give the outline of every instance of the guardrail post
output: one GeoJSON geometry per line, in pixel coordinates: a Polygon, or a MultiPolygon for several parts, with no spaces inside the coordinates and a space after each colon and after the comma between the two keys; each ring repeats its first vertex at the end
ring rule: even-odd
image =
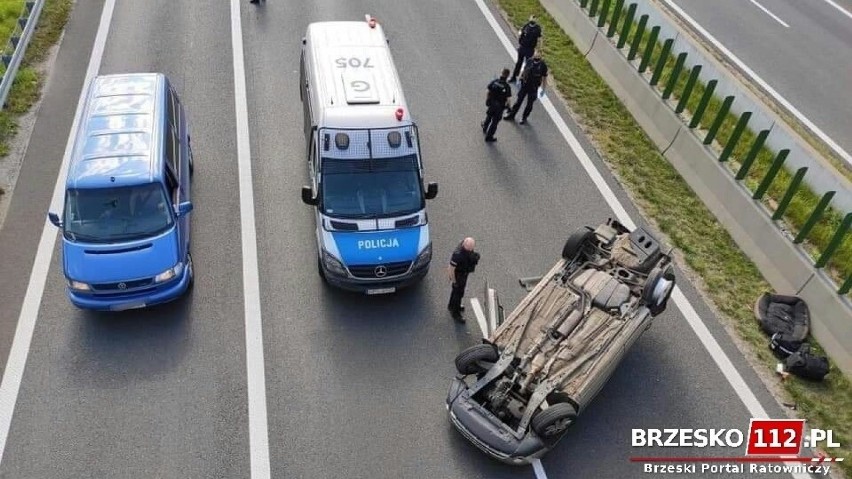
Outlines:
{"type": "Polygon", "coordinates": [[[589,11],[588,13],[589,17],[594,17],[597,13],[599,2],[599,0],[591,0],[591,3],[589,7],[589,11]]]}
{"type": "Polygon", "coordinates": [[[651,30],[650,35],[646,44],[640,64],[639,69],[639,73],[644,73],[647,68],[652,56],[655,47],[657,43],[657,39],[660,31],[660,26],[654,26],[651,30]]]}
{"type": "Polygon", "coordinates": [[[719,158],[720,163],[727,161],[735,148],[751,116],[752,112],[744,112],[739,119],[731,135],[728,139],[722,152],[719,158]]]}
{"type": "Polygon", "coordinates": [[[741,180],[745,178],[758,154],[762,148],[768,135],[771,131],[767,129],[759,132],[751,148],[742,163],[742,164],[735,177],[736,180],[741,180]]]}
{"type": "Polygon", "coordinates": [[[637,7],[637,3],[631,3],[628,7],[622,28],[619,37],[617,44],[617,48],[620,49],[624,47],[628,38],[630,29],[634,19],[637,7]]]}
{"type": "Polygon", "coordinates": [[[636,32],[634,34],[629,52],[627,57],[628,61],[634,60],[638,52],[638,49],[643,38],[645,30],[649,16],[645,14],[641,16],[637,26],[636,32]]]}
{"type": "Polygon", "coordinates": [[[668,61],[670,53],[674,40],[672,39],[665,40],[659,57],[656,65],[654,69],[650,83],[651,86],[656,86],[658,83],[661,76],[666,63],[668,61]]]}
{"type": "Polygon", "coordinates": [[[601,28],[605,25],[609,11],[611,0],[603,0],[597,26],[601,28]]]}
{"type": "Polygon", "coordinates": [[[617,28],[617,24],[621,16],[621,13],[623,8],[624,0],[616,0],[615,5],[613,11],[612,19],[610,21],[609,28],[607,33],[607,37],[609,38],[613,37],[615,33],[617,28]]]}
{"type": "Polygon", "coordinates": [[[816,268],[823,268],[842,242],[852,223],[852,213],[847,213],[834,235],[820,257],[815,265],[816,268]]]}
{"type": "Polygon", "coordinates": [[[843,295],[847,294],[852,288],[852,275],[850,275],[838,291],[838,294],[843,295]]]}
{"type": "Polygon", "coordinates": [[[798,189],[808,168],[809,167],[802,167],[797,170],[788,187],[786,192],[778,206],[775,212],[772,216],[772,220],[778,220],[782,218],[788,207],[790,202],[798,189]]]}
{"type": "Polygon", "coordinates": [[[721,126],[726,118],[734,99],[732,95],[725,98],[716,117],[711,125],[703,142],[704,145],[710,145],[715,138],[721,126]]]}
{"type": "Polygon", "coordinates": [[[589,0],[580,0],[580,7],[582,8],[586,8],[588,4],[589,0]]]}
{"type": "Polygon", "coordinates": [[[676,108],[675,113],[679,114],[684,111],[696,83],[702,67],[701,65],[694,65],[691,72],[676,108]]]}
{"type": "Polygon", "coordinates": [[[825,193],[809,218],[805,223],[794,240],[794,244],[798,244],[805,240],[815,225],[822,217],[832,198],[835,194],[835,191],[830,191],[825,193]]]}
{"type": "Polygon", "coordinates": [[[678,56],[672,72],[668,80],[662,96],[663,100],[668,100],[670,97],[674,89],[682,71],[685,61],[687,54],[686,52],[681,52],[678,56]]]}
{"type": "Polygon", "coordinates": [[[688,126],[690,128],[694,128],[698,126],[713,95],[716,86],[718,81],[714,79],[709,81],[705,88],[705,90],[694,113],[691,121],[688,126]]]}
{"type": "Polygon", "coordinates": [[[758,200],[762,199],[774,179],[777,175],[790,151],[789,149],[784,149],[779,152],[770,168],[759,185],[752,197],[753,199],[758,200]]]}

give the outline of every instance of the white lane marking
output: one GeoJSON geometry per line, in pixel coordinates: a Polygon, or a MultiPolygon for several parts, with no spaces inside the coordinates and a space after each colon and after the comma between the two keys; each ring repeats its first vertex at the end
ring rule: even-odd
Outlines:
{"type": "Polygon", "coordinates": [[[471,298],[470,301],[474,314],[481,329],[484,338],[487,338],[489,335],[486,316],[481,305],[480,301],[476,298],[471,298]]]}
{"type": "MultiPolygon", "coordinates": [[[[0,388],[0,462],[2,460],[26,364],[47,278],[52,260],[58,230],[46,219],[43,228],[23,302],[0,388]]],[[[99,70],[110,26],[115,0],[105,0],[102,12],[84,79],[83,85],[74,116],[50,204],[50,211],[60,212],[63,206],[64,190],[74,139],[84,104],[84,93],[99,70]]]]}
{"type": "MultiPolygon", "coordinates": [[[[753,418],[768,418],[769,416],[747,384],[710,332],[687,298],[676,285],[672,295],[674,302],[739,398],[746,407],[753,418]]],[[[557,111],[548,97],[544,97],[540,101],[573,152],[620,222],[629,229],[634,229],[636,225],[595,166],[557,111]]],[[[515,51],[515,48],[485,4],[483,0],[475,1],[511,57],[515,51]]],[[[809,475],[791,474],[795,479],[810,479],[809,475]]]]}
{"type": "Polygon", "coordinates": [[[244,310],[246,337],[246,357],[251,479],[267,479],[271,477],[270,467],[265,374],[257,249],[257,237],[255,219],[249,126],[248,120],[245,69],[240,8],[241,0],[231,0],[231,27],[234,79],[235,111],[238,162],[241,232],[243,267],[244,310]]]}
{"type": "Polygon", "coordinates": [[[839,11],[844,15],[849,18],[852,19],[852,13],[851,13],[832,0],[823,0],[827,3],[839,11]]]}
{"type": "Polygon", "coordinates": [[[540,459],[533,459],[532,464],[535,474],[538,479],[548,479],[540,459]]]}
{"type": "Polygon", "coordinates": [[[803,124],[848,164],[852,166],[852,156],[841,147],[831,138],[775,90],[714,37],[695,20],[671,0],[662,0],[679,15],[682,19],[686,21],[708,41],[748,76],[776,101],[792,114],[803,124]]]}
{"type": "Polygon", "coordinates": [[[753,4],[760,9],[769,16],[782,25],[787,28],[789,28],[789,25],[783,21],[776,15],[755,0],[748,0],[753,4]]]}

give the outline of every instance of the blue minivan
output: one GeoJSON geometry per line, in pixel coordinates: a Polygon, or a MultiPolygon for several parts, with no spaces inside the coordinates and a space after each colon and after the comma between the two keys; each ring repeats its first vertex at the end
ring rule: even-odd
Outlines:
{"type": "Polygon", "coordinates": [[[88,88],[69,166],[62,217],[53,212],[49,213],[50,222],[62,230],[63,269],[67,282],[67,294],[72,304],[84,309],[115,311],[141,308],[173,300],[187,291],[193,281],[193,266],[190,248],[191,181],[193,161],[186,115],[178,97],[166,76],[156,73],[99,75],[88,88]]]}

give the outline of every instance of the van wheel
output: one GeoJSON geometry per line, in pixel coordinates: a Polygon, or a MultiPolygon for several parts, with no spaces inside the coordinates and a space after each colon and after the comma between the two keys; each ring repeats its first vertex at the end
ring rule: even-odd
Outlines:
{"type": "Polygon", "coordinates": [[[534,432],[544,441],[552,444],[558,440],[577,418],[577,414],[573,405],[563,402],[550,405],[547,409],[538,412],[533,418],[531,422],[531,426],[534,432]]]}
{"type": "Polygon", "coordinates": [[[193,287],[194,285],[194,266],[191,255],[190,253],[187,253],[187,266],[189,277],[188,285],[188,289],[193,287]]]}
{"type": "Polygon", "coordinates": [[[498,353],[496,347],[490,344],[479,344],[468,348],[460,353],[455,360],[455,364],[458,372],[464,375],[485,373],[487,370],[481,363],[482,361],[489,362],[496,362],[498,358],[498,353]]]}
{"type": "Polygon", "coordinates": [[[675,279],[672,266],[670,264],[662,268],[656,267],[652,270],[647,279],[642,294],[642,298],[649,309],[652,316],[656,316],[662,313],[666,309],[668,301],[673,291],[675,284],[675,279]]]}
{"type": "Polygon", "coordinates": [[[194,162],[193,155],[191,147],[189,149],[189,169],[190,177],[192,177],[194,173],[194,162]]]}
{"type": "Polygon", "coordinates": [[[321,261],[319,257],[317,257],[317,270],[320,277],[323,281],[327,283],[327,278],[322,267],[321,261]]]}
{"type": "Polygon", "coordinates": [[[583,229],[575,232],[570,235],[563,246],[562,254],[562,258],[566,260],[572,260],[582,248],[583,244],[595,234],[587,229],[583,229]]]}

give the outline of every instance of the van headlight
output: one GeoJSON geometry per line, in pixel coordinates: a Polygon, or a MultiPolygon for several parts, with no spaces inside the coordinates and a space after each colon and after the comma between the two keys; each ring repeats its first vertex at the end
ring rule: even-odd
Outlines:
{"type": "Polygon", "coordinates": [[[432,246],[431,241],[417,257],[415,261],[414,265],[412,269],[418,269],[423,267],[428,264],[431,260],[432,256],[432,246]]]}
{"type": "Polygon", "coordinates": [[[72,280],[67,280],[67,284],[70,289],[77,291],[91,291],[91,286],[88,284],[83,282],[72,280]]]}
{"type": "Polygon", "coordinates": [[[182,262],[178,262],[174,267],[170,268],[155,276],[154,283],[162,283],[170,280],[181,275],[183,271],[184,265],[182,262]]]}
{"type": "Polygon", "coordinates": [[[322,253],[323,262],[327,270],[332,273],[340,276],[344,276],[348,275],[348,272],[341,262],[341,261],[336,258],[325,250],[323,250],[322,253]]]}

